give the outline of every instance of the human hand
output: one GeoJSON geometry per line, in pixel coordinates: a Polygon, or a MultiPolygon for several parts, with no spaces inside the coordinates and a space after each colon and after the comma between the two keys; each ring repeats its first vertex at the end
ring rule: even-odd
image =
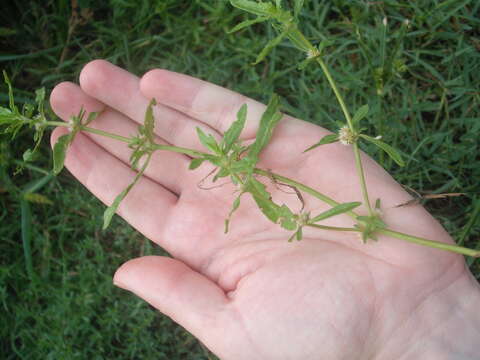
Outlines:
{"type": "MultiPolygon", "coordinates": [[[[141,297],[186,328],[222,359],[437,359],[441,346],[473,356],[480,329],[480,317],[472,308],[480,298],[479,287],[467,269],[461,256],[380,236],[378,242],[363,244],[356,234],[324,231],[316,229],[305,230],[302,242],[287,243],[288,232],[264,218],[252,199],[244,196],[239,210],[234,214],[228,235],[223,234],[223,224],[236,194],[233,183],[205,191],[197,185],[212,170],[205,164],[193,171],[188,170],[189,157],[177,153],[156,152],[144,176],[120,205],[118,213],[139,231],[170,253],[174,257],[145,257],[128,261],[115,274],[115,283],[141,297]],[[448,343],[448,334],[455,330],[455,342],[448,343]]],[[[87,112],[104,110],[90,126],[125,136],[135,134],[151,97],[157,100],[155,111],[157,142],[203,150],[194,131],[197,126],[218,138],[229,127],[242,103],[248,104],[247,124],[240,138],[253,140],[264,105],[217,86],[183,75],[163,70],[152,70],[141,79],[104,61],[95,61],[86,65],[80,76],[80,87],[71,83],[61,83],[52,91],[51,104],[56,114],[66,121],[83,107],[87,112]]],[[[302,151],[329,132],[317,126],[285,115],[275,130],[271,142],[261,155],[260,166],[318,189],[340,202],[362,201],[352,151],[340,144],[327,145],[307,153],[302,151]]],[[[66,168],[106,205],[127,186],[135,175],[128,164],[130,149],[122,143],[92,134],[78,134],[67,154],[66,168]]],[[[363,159],[370,196],[382,199],[383,219],[391,229],[439,241],[452,242],[448,234],[421,206],[395,207],[411,198],[374,160],[365,155],[363,159]]],[[[277,203],[285,203],[292,208],[300,208],[298,198],[269,183],[269,189],[277,203]]],[[[306,197],[305,208],[315,213],[326,210],[329,206],[306,197]]],[[[346,216],[337,216],[329,224],[336,226],[352,226],[352,220],[346,216]]],[[[53,142],[66,130],[57,128],[51,137],[53,142]]]]}

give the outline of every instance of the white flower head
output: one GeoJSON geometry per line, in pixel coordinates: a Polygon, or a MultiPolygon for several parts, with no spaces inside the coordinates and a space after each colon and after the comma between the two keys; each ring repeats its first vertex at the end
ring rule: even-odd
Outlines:
{"type": "Polygon", "coordinates": [[[382,139],[382,135],[379,135],[374,138],[377,140],[378,140],[382,139]]]}
{"type": "Polygon", "coordinates": [[[316,48],[312,48],[307,51],[307,59],[312,59],[316,57],[320,56],[320,51],[316,48]]]}
{"type": "Polygon", "coordinates": [[[350,145],[354,143],[355,143],[357,135],[347,126],[342,126],[344,127],[341,127],[338,134],[339,134],[339,141],[344,145],[350,145]]]}
{"type": "Polygon", "coordinates": [[[387,17],[384,17],[383,20],[383,25],[386,26],[387,26],[388,22],[388,21],[387,17]]]}
{"type": "Polygon", "coordinates": [[[74,125],[74,123],[73,118],[71,118],[67,121],[68,125],[67,128],[70,132],[73,131],[74,125]]]}

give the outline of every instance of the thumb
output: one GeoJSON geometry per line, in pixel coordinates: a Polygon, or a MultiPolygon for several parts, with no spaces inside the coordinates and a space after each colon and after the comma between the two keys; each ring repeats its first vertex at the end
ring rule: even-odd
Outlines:
{"type": "Polygon", "coordinates": [[[200,339],[209,348],[209,339],[215,339],[222,327],[220,324],[228,306],[228,301],[223,290],[210,280],[201,274],[193,270],[182,262],[174,259],[160,256],[147,256],[128,261],[117,270],[113,280],[115,285],[132,292],[174,320],[200,339]]]}

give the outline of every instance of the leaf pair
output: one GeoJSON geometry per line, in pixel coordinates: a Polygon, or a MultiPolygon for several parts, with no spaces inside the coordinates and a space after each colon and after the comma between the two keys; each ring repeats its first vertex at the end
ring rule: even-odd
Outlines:
{"type": "Polygon", "coordinates": [[[138,169],[138,165],[141,159],[145,156],[147,157],[131,183],[116,197],[111,205],[105,210],[104,215],[103,230],[107,229],[120,204],[143,175],[149,164],[154,153],[155,137],[154,130],[155,120],[153,114],[153,108],[156,104],[155,99],[152,99],[149,104],[146,110],[144,120],[144,124],[139,126],[139,135],[133,139],[129,146],[133,151],[130,159],[131,165],[134,170],[138,169]]]}
{"type": "Polygon", "coordinates": [[[77,133],[81,130],[82,126],[86,126],[98,116],[99,112],[91,112],[85,120],[86,111],[82,108],[77,116],[71,116],[70,122],[71,124],[69,133],[59,137],[53,148],[53,171],[55,175],[58,175],[62,170],[64,166],[64,162],[66,157],[66,152],[69,146],[73,141],[77,133]]]}
{"type": "Polygon", "coordinates": [[[138,165],[141,159],[146,155],[152,152],[153,147],[155,144],[154,123],[153,108],[156,104],[155,99],[152,99],[147,107],[144,118],[144,124],[138,127],[138,135],[130,141],[129,146],[133,151],[130,157],[130,162],[133,169],[138,169],[138,165]]]}

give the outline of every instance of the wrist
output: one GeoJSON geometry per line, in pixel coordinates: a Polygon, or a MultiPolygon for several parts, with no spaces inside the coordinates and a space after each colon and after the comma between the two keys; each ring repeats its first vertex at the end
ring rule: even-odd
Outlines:
{"type": "Polygon", "coordinates": [[[406,331],[400,331],[391,341],[387,341],[386,347],[375,358],[379,360],[387,359],[410,360],[418,359],[431,360],[441,359],[450,360],[474,360],[480,358],[480,287],[467,268],[462,276],[448,286],[429,297],[426,301],[412,311],[411,316],[404,322],[399,325],[406,331]]]}

